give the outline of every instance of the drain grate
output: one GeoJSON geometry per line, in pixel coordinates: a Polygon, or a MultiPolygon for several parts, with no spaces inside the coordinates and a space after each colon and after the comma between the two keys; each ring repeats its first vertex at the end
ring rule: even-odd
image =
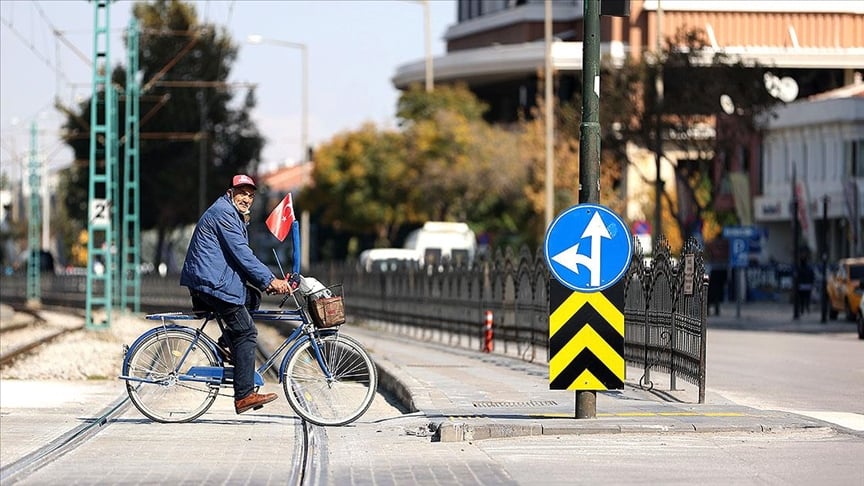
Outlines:
{"type": "Polygon", "coordinates": [[[522,408],[541,407],[556,406],[557,402],[550,400],[533,400],[529,401],[493,401],[473,402],[473,406],[476,408],[522,408]]]}

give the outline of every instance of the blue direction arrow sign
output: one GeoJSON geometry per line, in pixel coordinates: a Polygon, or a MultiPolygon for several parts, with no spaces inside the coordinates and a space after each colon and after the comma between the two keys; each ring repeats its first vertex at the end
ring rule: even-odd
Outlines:
{"type": "Polygon", "coordinates": [[[592,292],[603,290],[614,284],[624,276],[630,264],[633,250],[633,239],[627,227],[619,216],[606,207],[599,205],[586,203],[573,206],[562,213],[553,221],[547,231],[544,244],[545,258],[551,273],[555,279],[565,286],[573,290],[592,292]]]}

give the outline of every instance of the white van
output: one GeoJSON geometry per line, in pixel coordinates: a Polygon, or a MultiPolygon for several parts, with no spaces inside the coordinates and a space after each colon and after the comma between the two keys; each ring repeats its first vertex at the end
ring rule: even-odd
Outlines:
{"type": "Polygon", "coordinates": [[[359,263],[362,269],[367,272],[377,271],[379,272],[401,270],[411,268],[415,269],[420,267],[421,259],[420,255],[417,251],[403,248],[376,248],[362,251],[359,257],[359,263]]]}
{"type": "Polygon", "coordinates": [[[435,265],[448,262],[458,265],[469,265],[473,262],[477,249],[477,240],[475,234],[465,222],[438,222],[434,221],[425,223],[422,228],[415,230],[409,234],[405,241],[404,248],[416,251],[421,256],[421,263],[428,265],[435,265]]]}

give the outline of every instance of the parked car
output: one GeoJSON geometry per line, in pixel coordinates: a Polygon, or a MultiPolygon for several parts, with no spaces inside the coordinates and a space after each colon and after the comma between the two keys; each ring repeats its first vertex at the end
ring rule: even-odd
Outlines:
{"type": "Polygon", "coordinates": [[[859,339],[864,340],[864,299],[862,299],[859,304],[859,309],[857,317],[857,330],[859,339]]]}
{"type": "Polygon", "coordinates": [[[860,312],[860,306],[864,289],[861,284],[864,280],[864,257],[842,259],[838,262],[836,270],[829,277],[827,283],[827,289],[829,304],[829,315],[831,319],[836,319],[840,311],[845,311],[847,320],[855,321],[860,312]]]}

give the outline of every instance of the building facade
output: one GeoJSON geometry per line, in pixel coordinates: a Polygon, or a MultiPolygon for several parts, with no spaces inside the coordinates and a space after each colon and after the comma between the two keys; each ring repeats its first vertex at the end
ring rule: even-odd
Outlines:
{"type": "Polygon", "coordinates": [[[799,202],[798,214],[801,228],[801,246],[816,256],[825,253],[830,262],[843,257],[864,255],[864,242],[862,238],[862,219],[864,215],[864,108],[864,82],[859,78],[856,83],[783,106],[765,121],[765,133],[762,143],[761,186],[753,202],[754,223],[765,230],[763,250],[767,256],[791,255],[793,251],[792,225],[793,197],[799,202]]]}
{"type": "MultiPolygon", "coordinates": [[[[826,0],[815,2],[742,1],[630,0],[630,17],[601,17],[601,55],[614,64],[630,56],[637,59],[651,53],[681,30],[703,29],[713,49],[734,59],[770,68],[773,82],[765,88],[785,102],[792,102],[854,84],[864,65],[864,2],[826,0]]],[[[447,54],[434,59],[434,83],[464,83],[490,107],[486,120],[497,123],[515,121],[520,113],[528,113],[542,89],[540,74],[545,70],[546,48],[544,36],[545,0],[457,0],[457,22],[446,31],[447,54]]],[[[772,135],[764,151],[760,133],[743,134],[722,124],[734,122],[734,117],[723,117],[718,102],[718,119],[706,133],[712,137],[735,132],[737,147],[716,153],[712,181],[723,189],[715,204],[717,210],[736,211],[743,224],[776,224],[777,241],[782,239],[783,215],[769,216],[759,212],[785,189],[791,195],[791,171],[778,172],[773,164],[781,164],[772,135]],[[770,183],[762,179],[770,173],[770,183]]],[[[549,47],[549,58],[556,76],[556,96],[559,102],[568,102],[581,87],[583,16],[584,0],[552,0],[553,41],[549,47]]],[[[651,147],[631,147],[631,165],[627,179],[630,204],[625,217],[631,220],[650,219],[640,213],[647,191],[640,181],[656,180],[657,174],[651,147]]],[[[392,80],[397,88],[404,89],[425,79],[425,59],[399,66],[392,80]]],[[[673,180],[679,159],[688,155],[683,151],[662,150],[661,179],[673,180]]],[[[819,151],[809,146],[808,168],[841,163],[839,158],[819,159],[830,155],[819,151]]],[[[760,257],[788,260],[783,247],[772,238],[760,257]]],[[[840,201],[836,189],[811,188],[812,194],[836,194],[834,213],[839,217],[840,201]]],[[[767,130],[784,130],[782,120],[794,112],[782,110],[767,130]]],[[[831,255],[858,251],[838,244],[831,255]]],[[[784,215],[787,227],[791,226],[788,212],[784,215]]],[[[666,184],[667,190],[674,191],[674,184],[666,184]]]]}

